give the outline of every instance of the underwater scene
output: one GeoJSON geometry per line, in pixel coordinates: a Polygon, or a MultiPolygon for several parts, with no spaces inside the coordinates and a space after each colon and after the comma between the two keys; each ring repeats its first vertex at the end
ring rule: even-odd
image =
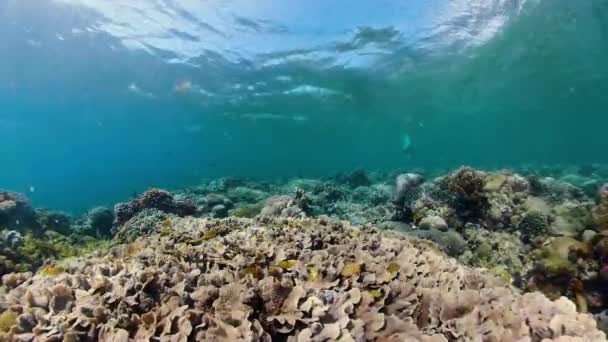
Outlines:
{"type": "Polygon", "coordinates": [[[247,341],[586,342],[608,341],[608,2],[604,0],[80,0],[0,0],[0,341],[247,341]]]}

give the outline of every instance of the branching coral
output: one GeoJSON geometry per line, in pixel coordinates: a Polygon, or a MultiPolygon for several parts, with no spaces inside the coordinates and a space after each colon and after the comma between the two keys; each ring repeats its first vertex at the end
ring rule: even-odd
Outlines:
{"type": "Polygon", "coordinates": [[[485,215],[489,207],[488,199],[484,190],[485,182],[485,174],[472,168],[465,167],[448,176],[445,180],[448,191],[455,196],[454,206],[457,210],[457,214],[461,217],[464,222],[476,222],[485,215]]]}

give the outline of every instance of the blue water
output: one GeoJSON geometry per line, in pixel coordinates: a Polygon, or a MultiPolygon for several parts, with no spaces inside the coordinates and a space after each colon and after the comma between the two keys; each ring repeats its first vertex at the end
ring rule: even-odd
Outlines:
{"type": "Polygon", "coordinates": [[[113,203],[151,186],[176,187],[195,184],[203,178],[233,175],[258,177],[321,176],[358,167],[370,169],[413,168],[441,169],[467,164],[494,168],[533,163],[579,164],[608,161],[606,131],[608,124],[608,2],[601,0],[574,1],[560,0],[305,1],[83,0],[1,0],[0,5],[0,134],[2,138],[0,187],[28,193],[36,205],[78,212],[95,205],[113,203]],[[411,136],[411,150],[405,155],[402,150],[403,134],[411,136]]]}

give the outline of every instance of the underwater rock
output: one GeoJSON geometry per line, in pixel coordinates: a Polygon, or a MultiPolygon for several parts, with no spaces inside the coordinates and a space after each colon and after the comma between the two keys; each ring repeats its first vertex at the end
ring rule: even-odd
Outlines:
{"type": "Polygon", "coordinates": [[[585,176],[578,174],[568,174],[561,177],[560,181],[571,184],[576,187],[580,189],[588,196],[594,196],[597,190],[601,185],[598,179],[585,176]]]}
{"type": "Polygon", "coordinates": [[[415,203],[420,194],[419,188],[422,184],[424,180],[422,176],[412,173],[407,173],[403,174],[399,174],[395,180],[395,187],[393,197],[393,203],[395,207],[395,219],[406,221],[412,221],[412,211],[415,203]]]}
{"type": "Polygon", "coordinates": [[[229,215],[241,218],[253,218],[260,214],[264,206],[264,202],[258,202],[260,203],[243,205],[229,211],[229,215]]]}
{"type": "Polygon", "coordinates": [[[341,184],[346,184],[353,188],[361,186],[368,186],[372,184],[372,182],[369,177],[367,173],[364,169],[358,169],[348,173],[341,173],[335,177],[336,181],[341,184]]]}
{"type": "Polygon", "coordinates": [[[439,216],[425,216],[418,224],[418,228],[428,230],[432,229],[436,230],[445,231],[449,228],[445,220],[439,216]]]}
{"type": "MultiPolygon", "coordinates": [[[[227,192],[227,196],[231,202],[236,203],[257,203],[269,197],[268,193],[257,189],[253,189],[248,187],[242,186],[238,186],[237,188],[231,189],[227,192]]],[[[225,204],[226,203],[220,203],[225,204]]]]}
{"type": "Polygon", "coordinates": [[[569,200],[561,204],[555,206],[553,210],[554,214],[553,219],[550,225],[549,230],[552,235],[563,236],[577,237],[592,223],[591,210],[591,203],[587,203],[573,202],[569,200]]]}
{"type": "Polygon", "coordinates": [[[193,215],[196,211],[196,207],[190,200],[176,200],[170,192],[160,189],[150,189],[143,193],[139,198],[126,203],[120,203],[116,205],[114,210],[115,214],[114,226],[120,226],[124,224],[144,209],[156,209],[168,214],[174,214],[181,216],[193,215]]]}
{"type": "Polygon", "coordinates": [[[411,196],[415,189],[422,184],[424,180],[422,176],[412,173],[408,173],[404,174],[401,174],[396,177],[395,184],[394,201],[398,203],[402,203],[408,200],[411,196]]]}
{"type": "Polygon", "coordinates": [[[444,231],[432,228],[427,230],[412,230],[407,234],[419,238],[435,242],[443,252],[452,257],[457,257],[462,254],[467,246],[466,242],[462,236],[456,230],[446,230],[444,231]]]}
{"type": "Polygon", "coordinates": [[[552,302],[540,293],[522,294],[485,272],[460,266],[425,242],[408,238],[398,233],[353,227],[346,223],[328,220],[273,219],[268,217],[263,221],[226,219],[214,220],[176,217],[171,236],[151,235],[129,245],[115,246],[109,254],[66,260],[62,265],[65,272],[52,276],[36,275],[0,296],[0,301],[16,313],[7,319],[6,338],[10,340],[77,340],[81,338],[119,341],[136,340],[317,341],[341,340],[423,341],[474,340],[480,337],[498,341],[538,341],[572,337],[587,341],[604,341],[606,335],[598,330],[590,314],[577,313],[575,305],[564,297],[552,302]],[[213,260],[201,268],[200,260],[213,260]]]}
{"type": "Polygon", "coordinates": [[[31,232],[35,234],[41,234],[41,229],[36,219],[36,214],[29,200],[25,195],[18,193],[4,190],[0,190],[0,227],[8,229],[16,230],[22,233],[31,232]]]}
{"type": "Polygon", "coordinates": [[[599,189],[598,194],[599,200],[598,204],[594,207],[592,212],[593,220],[598,229],[602,231],[608,231],[608,183],[605,184],[599,189]]]}
{"type": "Polygon", "coordinates": [[[293,196],[285,195],[273,196],[267,199],[260,213],[261,216],[300,217],[305,217],[310,215],[312,209],[311,205],[311,201],[304,192],[304,191],[298,188],[293,196]]]}
{"type": "Polygon", "coordinates": [[[221,218],[226,216],[228,212],[228,208],[223,204],[215,204],[211,209],[212,216],[215,218],[221,218]]]}
{"type": "Polygon", "coordinates": [[[72,220],[70,216],[65,213],[61,212],[53,211],[46,209],[36,209],[36,220],[42,231],[47,231],[51,230],[59,233],[64,235],[68,235],[73,232],[72,227],[72,220]]]}
{"type": "Polygon", "coordinates": [[[85,227],[84,232],[88,233],[89,235],[101,238],[106,237],[111,237],[112,228],[115,217],[114,218],[114,213],[111,209],[103,207],[97,207],[92,209],[86,214],[85,227]]]}
{"type": "Polygon", "coordinates": [[[221,205],[228,206],[230,205],[230,199],[229,199],[225,196],[221,194],[215,193],[210,193],[205,196],[204,201],[204,202],[208,208],[212,208],[217,205],[221,205]]]}
{"type": "Polygon", "coordinates": [[[10,250],[15,250],[23,245],[23,237],[18,231],[6,230],[0,230],[0,247],[3,251],[7,249],[10,250]]]}

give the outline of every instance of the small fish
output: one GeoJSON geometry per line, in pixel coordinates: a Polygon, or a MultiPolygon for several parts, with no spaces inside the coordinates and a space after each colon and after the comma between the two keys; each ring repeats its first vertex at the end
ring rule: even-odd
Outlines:
{"type": "Polygon", "coordinates": [[[30,192],[33,193],[34,193],[36,189],[35,188],[34,186],[30,186],[29,189],[30,192]]]}

